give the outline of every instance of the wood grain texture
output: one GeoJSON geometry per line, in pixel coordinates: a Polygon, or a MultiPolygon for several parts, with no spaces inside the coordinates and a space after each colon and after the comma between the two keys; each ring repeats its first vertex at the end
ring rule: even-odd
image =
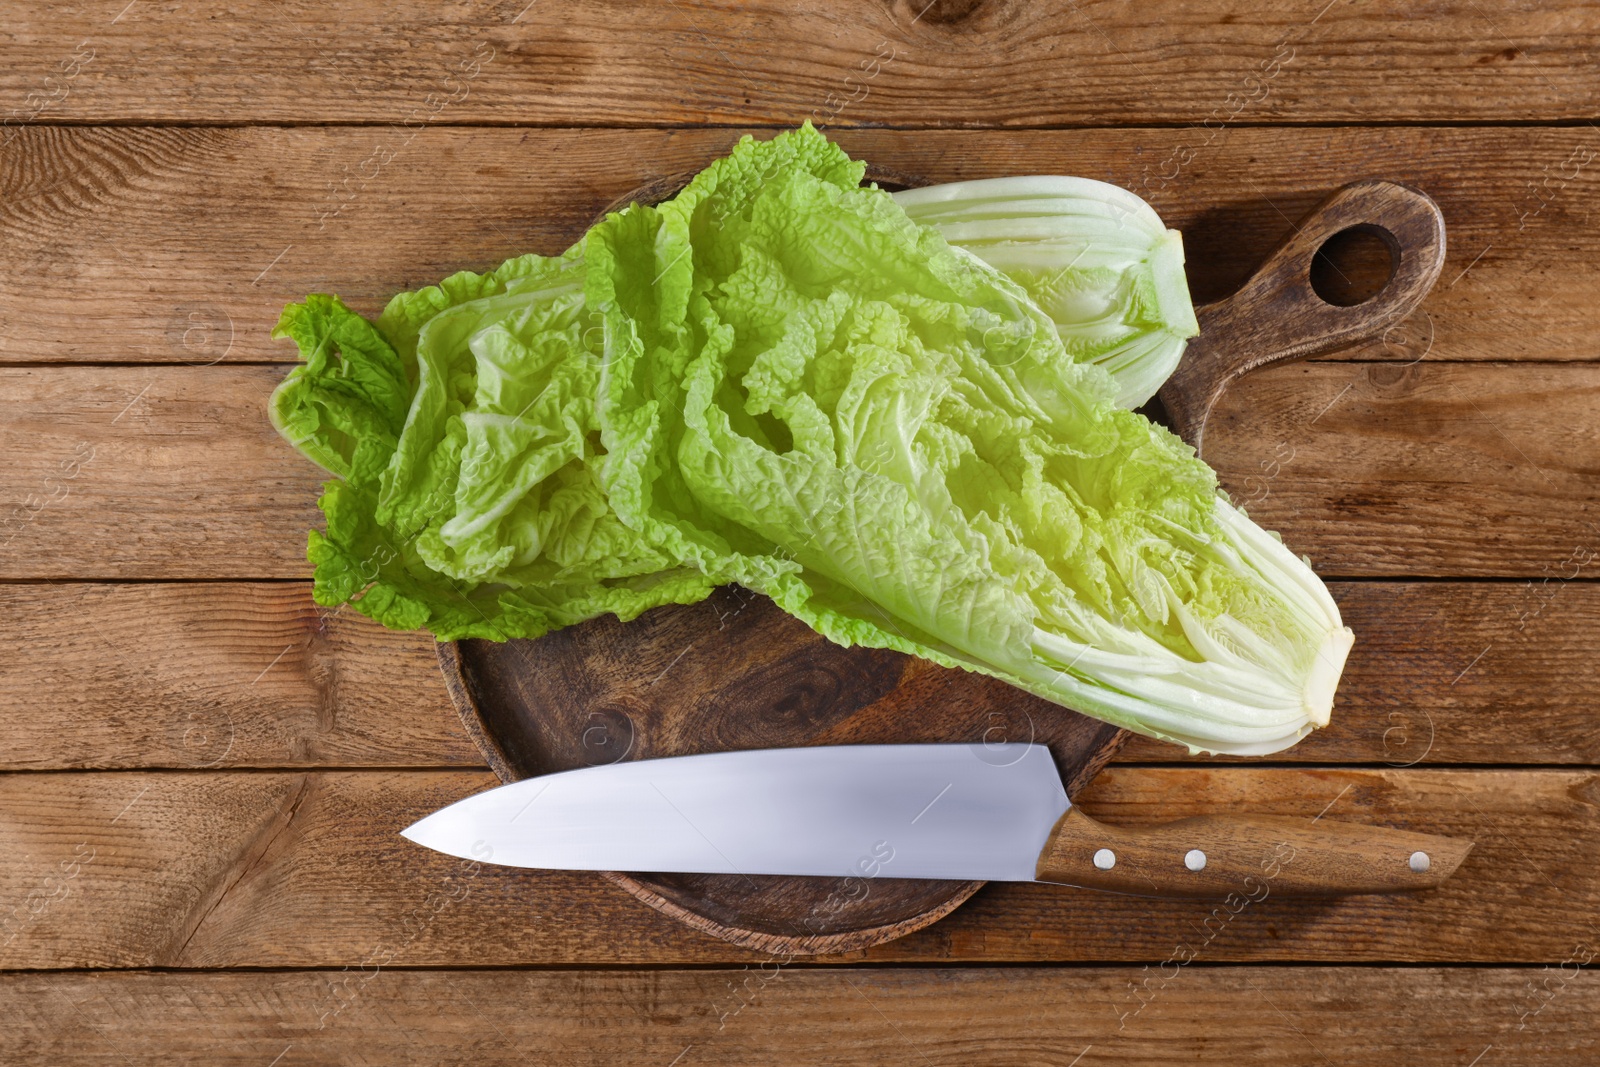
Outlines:
{"type": "MultiPolygon", "coordinates": [[[[1402,0],[1026,5],[1014,0],[826,0],[781,8],[726,0],[372,3],[22,0],[0,24],[0,360],[0,597],[11,641],[0,663],[0,769],[168,767],[174,770],[0,774],[0,967],[318,967],[326,970],[0,973],[0,1059],[7,1063],[433,1064],[968,1063],[1579,1065],[1597,1061],[1595,816],[1600,729],[1592,710],[1600,588],[1592,579],[1595,381],[1580,364],[1595,361],[1600,254],[1593,62],[1600,26],[1586,5],[1402,0]],[[936,181],[1040,171],[1084,174],[1135,189],[1183,233],[1197,301],[1232,291],[1315,202],[1339,184],[1373,176],[1415,184],[1439,200],[1450,228],[1450,258],[1421,313],[1342,364],[1313,364],[1242,381],[1217,414],[1208,449],[1232,494],[1328,573],[1391,580],[1330,583],[1358,639],[1331,726],[1284,755],[1286,761],[1386,763],[1395,769],[1112,766],[1080,799],[1094,816],[1118,824],[1240,809],[1371,821],[1477,839],[1463,871],[1426,897],[1293,904],[1270,896],[1235,914],[1206,901],[1150,903],[1043,886],[989,886],[943,921],[839,968],[793,965],[686,931],[591,875],[477,870],[412,848],[392,833],[412,817],[491,783],[446,704],[428,642],[343,615],[320,619],[302,584],[231,580],[300,578],[318,479],[265,429],[263,400],[284,368],[210,365],[294,360],[268,333],[284,302],[331,290],[372,314],[391,293],[527,251],[559,252],[618,194],[809,116],[826,122],[852,154],[936,181]],[[1572,769],[1427,769],[1437,763],[1568,763],[1572,769]],[[48,362],[176,365],[63,369],[48,362]]],[[[1135,740],[1123,760],[1173,761],[1171,747],[1135,740]]]]}
{"type": "Polygon", "coordinates": [[[282,577],[307,575],[305,531],[321,521],[316,505],[322,473],[287,447],[267,420],[266,399],[284,373],[283,368],[0,368],[0,450],[9,458],[0,475],[0,576],[8,578],[133,578],[282,577]]]}
{"type": "MultiPolygon", "coordinates": [[[[1600,389],[1600,364],[1470,364],[1425,362],[1414,365],[1310,363],[1268,369],[1240,380],[1225,394],[1208,423],[1207,458],[1234,499],[1329,577],[1492,577],[1541,579],[1552,574],[1590,573],[1600,537],[1592,507],[1600,441],[1591,424],[1600,389]]],[[[321,519],[315,508],[322,473],[280,441],[265,417],[265,403],[282,367],[0,367],[0,391],[14,402],[0,409],[0,448],[11,460],[0,472],[0,576],[11,578],[285,578],[306,576],[305,531],[321,519]]]]}
{"type": "Polygon", "coordinates": [[[260,1067],[281,1054],[283,1066],[395,1063],[521,1067],[526,1064],[662,1067],[677,1058],[686,1065],[897,1063],[1067,1066],[1072,1062],[1164,1067],[1175,1062],[1259,1065],[1332,1062],[1349,1067],[1461,1067],[1493,1045],[1484,1063],[1587,1067],[1600,1049],[1590,1021],[1600,1009],[1600,984],[1576,970],[1581,953],[1563,968],[1388,968],[1192,966],[1093,968],[821,968],[550,972],[419,971],[10,975],[0,978],[0,1004],[11,1023],[0,1033],[0,1056],[14,1065],[202,1062],[220,1067],[260,1067]]]}
{"type": "Polygon", "coordinates": [[[1593,81],[1584,63],[1598,36],[1578,3],[1484,6],[1468,2],[1354,4],[1322,0],[1267,7],[1236,0],[1197,7],[1172,0],[1131,7],[1101,0],[1050,8],[1000,0],[888,0],[868,5],[829,0],[788,8],[701,0],[637,6],[614,0],[558,4],[511,0],[342,4],[337,10],[298,0],[269,5],[142,2],[132,8],[107,0],[64,11],[29,2],[8,21],[8,66],[0,80],[11,121],[514,123],[659,125],[724,121],[939,126],[1184,124],[1277,121],[1352,122],[1582,118],[1590,115],[1593,81]]]}
{"type": "MultiPolygon", "coordinates": [[[[81,360],[205,364],[237,360],[293,362],[294,346],[267,336],[283,305],[314,291],[335,291],[363,313],[375,314],[394,292],[433,283],[458,269],[484,270],[523,252],[557,253],[582,234],[596,209],[648,181],[702,167],[728,150],[742,130],[538,130],[350,128],[39,128],[24,128],[0,153],[0,361],[81,360]]],[[[840,130],[847,151],[881,166],[942,182],[1015,173],[1071,173],[1118,183],[1143,195],[1185,238],[1188,274],[1197,301],[1216,300],[1239,286],[1304,213],[1338,185],[1374,176],[1415,185],[1437,199],[1448,222],[1450,250],[1441,281],[1412,322],[1356,353],[1365,360],[1594,360],[1599,353],[1590,297],[1600,280],[1600,215],[1589,210],[1600,157],[1600,133],[1584,128],[1225,128],[1197,143],[1193,130],[930,131],[840,130]]]]}
{"type": "MultiPolygon", "coordinates": [[[[0,776],[1,967],[483,966],[737,962],[772,959],[698,933],[638,903],[597,875],[477,866],[411,845],[397,832],[423,814],[496,783],[492,774],[456,771],[64,773],[0,776]]],[[[1476,841],[1464,865],[1436,892],[1317,901],[1269,896],[1241,909],[1217,900],[1155,901],[1038,884],[990,884],[940,923],[852,958],[922,962],[1160,960],[1185,943],[1207,961],[1557,962],[1582,941],[1593,945],[1600,898],[1600,840],[1583,831],[1600,813],[1600,776],[1589,770],[1404,770],[1111,767],[1079,796],[1086,812],[1120,826],[1223,812],[1342,818],[1476,841]]]]}
{"type": "Polygon", "coordinates": [[[393,633],[348,609],[320,608],[299,583],[0,585],[0,610],[12,640],[31,652],[0,659],[0,716],[5,768],[434,765],[481,766],[482,760],[450,708],[428,635],[393,633]]]}
{"type": "MultiPolygon", "coordinates": [[[[430,639],[383,629],[351,611],[317,608],[303,583],[15,584],[0,586],[0,605],[14,642],[30,652],[0,659],[0,769],[342,766],[482,766],[450,705],[430,639]]],[[[1600,764],[1600,723],[1590,708],[1600,669],[1587,644],[1600,625],[1600,585],[1566,580],[1553,568],[1550,575],[1527,582],[1330,583],[1331,591],[1358,638],[1343,676],[1331,724],[1276,758],[1290,761],[1403,765],[1443,763],[1600,764]]],[[[1187,759],[1176,746],[1134,737],[1114,759],[1143,762],[1187,759]]]]}

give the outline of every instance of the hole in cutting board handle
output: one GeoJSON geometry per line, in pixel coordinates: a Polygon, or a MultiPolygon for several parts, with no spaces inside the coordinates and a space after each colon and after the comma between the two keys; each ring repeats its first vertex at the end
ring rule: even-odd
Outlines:
{"type": "Polygon", "coordinates": [[[1393,234],[1380,225],[1363,223],[1340,230],[1325,240],[1313,256],[1309,270],[1310,284],[1317,296],[1327,304],[1338,307],[1354,307],[1367,303],[1379,295],[1394,277],[1399,267],[1400,253],[1399,243],[1393,234]]]}

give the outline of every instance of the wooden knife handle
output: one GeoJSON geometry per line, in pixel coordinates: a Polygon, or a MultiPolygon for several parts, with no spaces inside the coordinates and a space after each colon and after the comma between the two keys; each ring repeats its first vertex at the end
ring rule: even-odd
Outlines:
{"type": "Polygon", "coordinates": [[[1195,309],[1201,330],[1158,395],[1174,431],[1203,455],[1205,423],[1230,380],[1259,367],[1326,354],[1378,338],[1417,307],[1439,276],[1445,256],[1445,223],[1437,204],[1423,192],[1402,184],[1367,179],[1341,187],[1308,214],[1236,294],[1195,309]],[[1354,306],[1336,306],[1322,299],[1312,287],[1310,273],[1314,257],[1328,239],[1349,229],[1377,235],[1389,248],[1393,272],[1383,288],[1371,298],[1354,306]]]}
{"type": "Polygon", "coordinates": [[[1097,823],[1074,805],[1058,821],[1038,861],[1036,878],[1043,881],[1136,895],[1166,897],[1224,897],[1231,892],[1256,901],[1268,895],[1314,896],[1409,891],[1436,887],[1460,865],[1474,843],[1455,838],[1318,819],[1217,815],[1199,816],[1154,826],[1120,827],[1097,823]]]}

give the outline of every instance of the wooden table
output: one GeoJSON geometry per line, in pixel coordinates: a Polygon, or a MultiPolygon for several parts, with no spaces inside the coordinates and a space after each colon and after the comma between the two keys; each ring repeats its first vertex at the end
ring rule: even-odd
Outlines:
{"type": "Polygon", "coordinates": [[[741,5],[711,0],[205,3],[108,0],[56,5],[18,1],[0,19],[0,609],[10,641],[0,672],[0,1061],[9,1064],[813,1064],[1590,1064],[1599,1059],[1600,719],[1596,719],[1600,450],[1600,213],[1596,209],[1600,17],[1585,5],[1406,0],[1027,5],[1009,0],[741,5]],[[1478,848],[1439,893],[1225,908],[994,884],[934,927],[863,954],[783,964],[689,931],[592,875],[467,868],[395,836],[412,819],[491,780],[448,705],[429,642],[311,604],[303,551],[319,480],[268,428],[262,404],[295,355],[267,334],[284,302],[327,290],[372,313],[390,293],[523,252],[563,249],[600,205],[654,177],[704,165],[737,139],[811,116],[859,158],[938,180],[1033,172],[1081,173],[1134,188],[1184,233],[1196,298],[1222,295],[1329,189],[1368,175],[1414,183],[1443,205],[1451,247],[1443,278],[1422,311],[1378,345],[1249,377],[1232,389],[1208,432],[1208,454],[1229,490],[1324,573],[1358,638],[1331,727],[1271,762],[1205,761],[1138,741],[1079,799],[1100,818],[1133,822],[1236,809],[1369,821],[1472,837],[1478,848]]]}

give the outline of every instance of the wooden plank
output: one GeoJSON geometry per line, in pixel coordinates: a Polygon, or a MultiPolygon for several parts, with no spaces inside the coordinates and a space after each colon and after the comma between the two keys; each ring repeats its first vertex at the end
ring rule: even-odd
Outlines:
{"type": "Polygon", "coordinates": [[[0,489],[0,575],[10,578],[105,577],[128,578],[282,577],[306,575],[304,532],[320,519],[315,503],[320,482],[315,469],[288,450],[266,419],[265,399],[284,372],[282,368],[113,368],[109,369],[0,368],[0,393],[9,401],[0,412],[0,447],[8,457],[0,489]]]}
{"type": "Polygon", "coordinates": [[[30,3],[10,20],[5,37],[10,61],[0,81],[10,121],[510,123],[664,125],[726,121],[797,123],[806,116],[842,124],[933,126],[1176,123],[1275,121],[1352,122],[1587,118],[1594,84],[1584,59],[1597,45],[1595,21],[1579,3],[1482,7],[1467,0],[1444,0],[1421,9],[1394,0],[1362,5],[1311,0],[1271,8],[1236,0],[1197,7],[1172,0],[1133,7],[1102,1],[1042,9],[970,0],[910,0],[865,8],[839,0],[819,0],[785,10],[704,0],[638,7],[615,0],[551,4],[514,0],[347,4],[335,13],[303,0],[228,8],[225,20],[197,0],[157,5],[104,0],[65,11],[30,3]]]}
{"type": "MultiPolygon", "coordinates": [[[[1590,506],[1600,439],[1588,431],[1600,386],[1600,366],[1589,364],[1423,364],[1412,365],[1330,363],[1279,367],[1243,378],[1222,400],[1207,433],[1207,456],[1234,497],[1329,577],[1548,577],[1592,574],[1597,544],[1590,506]]],[[[321,472],[292,453],[267,424],[263,407],[282,367],[0,367],[0,392],[13,402],[0,411],[0,450],[11,460],[0,473],[0,576],[10,578],[181,579],[302,577],[305,530],[321,522],[315,506],[321,472]]]]}
{"type": "Polygon", "coordinates": [[[1581,364],[1414,364],[1305,364],[1247,376],[1237,381],[1212,414],[1205,455],[1234,499],[1327,575],[1572,577],[1593,572],[1600,546],[1592,473],[1599,441],[1589,428],[1600,394],[1600,382],[1581,364]]]}
{"type": "MultiPolygon", "coordinates": [[[[460,268],[485,269],[516,253],[556,253],[580,236],[598,209],[650,180],[698,169],[727,150],[742,131],[428,129],[403,143],[390,128],[67,128],[22,129],[0,158],[0,361],[60,360],[210,363],[223,360],[294,361],[294,346],[267,337],[283,305],[313,291],[335,291],[370,315],[397,291],[428,284],[460,268]]],[[[1071,172],[1123,185],[1143,194],[1185,237],[1190,278],[1197,300],[1216,299],[1238,286],[1302,214],[1338,184],[1372,176],[1408,182],[1437,197],[1448,220],[1450,251],[1443,278],[1415,322],[1357,353],[1362,359],[1590,360],[1598,355],[1590,295],[1600,283],[1600,215],[1590,212],[1600,135],[1586,128],[1228,129],[1200,147],[1188,129],[947,132],[843,131],[840,140],[854,155],[899,172],[945,182],[1012,173],[1071,172]]]]}
{"type": "MultiPolygon", "coordinates": [[[[762,956],[698,934],[633,900],[595,874],[483,867],[420,849],[396,833],[417,817],[494,783],[490,774],[458,771],[72,773],[0,775],[1,967],[35,969],[98,967],[500,966],[504,965],[756,962],[762,956]]],[[[1245,887],[1255,901],[1157,901],[1033,884],[991,884],[939,924],[867,952],[867,959],[916,962],[999,961],[1160,961],[1184,944],[1206,961],[1557,963],[1579,943],[1594,944],[1593,916],[1600,903],[1600,841],[1584,831],[1600,802],[1600,777],[1587,770],[1404,770],[1112,767],[1078,798],[1087,812],[1113,823],[1159,822],[1207,812],[1241,811],[1364,821],[1471,838],[1477,846],[1451,881],[1430,894],[1291,901],[1245,887]]]]}
{"type": "Polygon", "coordinates": [[[318,607],[302,583],[200,583],[109,585],[75,583],[60,585],[0,585],[0,610],[14,642],[30,652],[0,662],[0,723],[8,742],[2,758],[7,769],[154,767],[433,765],[482,766],[483,761],[461,727],[440,680],[431,637],[391,632],[350,610],[318,607]]]}
{"type": "MultiPolygon", "coordinates": [[[[449,704],[428,638],[383,629],[351,611],[318,608],[300,583],[106,584],[0,584],[0,610],[17,644],[32,651],[0,661],[0,769],[343,766],[479,766],[483,763],[449,704]]],[[[1344,675],[1332,723],[1276,759],[1320,763],[1491,763],[1600,764],[1600,728],[1589,704],[1600,674],[1587,642],[1600,625],[1600,585],[1554,577],[1530,583],[1331,583],[1332,592],[1358,638],[1344,675]]],[[[1135,738],[1118,755],[1123,763],[1185,759],[1178,747],[1135,738]]]]}
{"type": "Polygon", "coordinates": [[[1588,1065],[1598,1050],[1591,1020],[1600,1008],[1600,985],[1578,971],[1590,948],[1560,968],[1384,968],[1204,966],[1153,968],[778,968],[732,970],[535,972],[407,971],[9,975],[0,980],[0,1002],[12,1024],[0,1032],[0,1051],[8,1064],[108,1064],[158,1060],[258,1067],[281,1055],[280,1064],[430,1063],[603,1065],[889,1063],[1020,1065],[1114,1062],[1129,1067],[1208,1062],[1273,1067],[1288,1062],[1460,1067],[1480,1055],[1486,1064],[1588,1065]]]}

